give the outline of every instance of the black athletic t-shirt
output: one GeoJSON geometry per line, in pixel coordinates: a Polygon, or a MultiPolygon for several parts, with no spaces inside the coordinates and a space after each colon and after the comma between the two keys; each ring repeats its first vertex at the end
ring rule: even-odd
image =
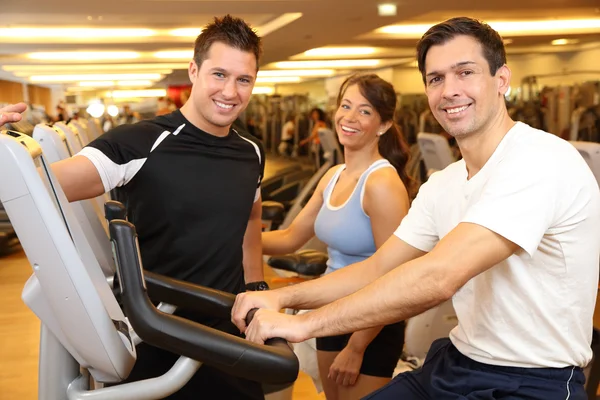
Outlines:
{"type": "Polygon", "coordinates": [[[258,198],[265,162],[264,151],[260,142],[248,134],[231,129],[227,137],[213,136],[195,127],[178,111],[134,124],[118,126],[92,142],[79,153],[92,161],[98,170],[106,191],[116,188],[118,198],[126,203],[129,219],[136,227],[144,269],[235,294],[243,290],[244,284],[242,243],[253,204],[258,198]]]}

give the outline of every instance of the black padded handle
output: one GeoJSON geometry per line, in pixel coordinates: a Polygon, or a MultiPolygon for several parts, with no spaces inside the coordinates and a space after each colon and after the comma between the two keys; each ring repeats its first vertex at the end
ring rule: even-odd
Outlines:
{"type": "Polygon", "coordinates": [[[162,302],[187,309],[192,309],[208,317],[214,317],[228,320],[231,316],[231,309],[235,301],[235,295],[172,278],[144,270],[143,272],[148,293],[151,299],[156,302],[162,302]]]}
{"type": "Polygon", "coordinates": [[[149,344],[180,355],[195,359],[219,369],[229,374],[268,384],[288,384],[294,382],[297,377],[299,369],[298,360],[287,342],[278,340],[269,345],[259,345],[240,338],[173,315],[162,313],[155,308],[146,292],[143,273],[134,225],[122,220],[113,220],[110,224],[110,236],[115,248],[115,258],[122,289],[122,300],[126,314],[133,328],[141,339],[149,344]]]}
{"type": "MultiPolygon", "coordinates": [[[[277,338],[271,338],[266,340],[265,343],[266,345],[277,346],[289,346],[288,342],[284,339],[275,337],[277,338]]],[[[258,308],[254,308],[250,310],[249,311],[245,319],[246,325],[248,326],[251,322],[254,317],[255,314],[258,310],[258,308]]]]}
{"type": "Polygon", "coordinates": [[[125,207],[121,202],[110,200],[105,203],[104,207],[105,217],[108,222],[115,220],[126,220],[127,216],[127,211],[125,207]]]}

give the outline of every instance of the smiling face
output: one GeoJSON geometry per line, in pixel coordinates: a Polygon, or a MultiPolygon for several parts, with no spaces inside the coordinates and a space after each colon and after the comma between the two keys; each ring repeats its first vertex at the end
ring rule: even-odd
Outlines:
{"type": "Polygon", "coordinates": [[[344,147],[354,150],[359,150],[370,145],[376,145],[378,141],[378,133],[387,131],[392,123],[390,122],[382,124],[380,116],[373,106],[362,94],[357,84],[353,84],[348,86],[341,99],[338,109],[335,114],[336,130],[339,141],[344,147]]]}
{"type": "Polygon", "coordinates": [[[194,61],[190,62],[189,75],[193,84],[190,99],[193,103],[191,121],[200,128],[212,134],[227,134],[230,126],[245,109],[249,102],[257,75],[257,61],[253,53],[239,50],[220,42],[215,42],[210,48],[209,52],[199,68],[194,61]]]}
{"type": "Polygon", "coordinates": [[[484,57],[481,44],[471,36],[459,35],[441,45],[432,46],[427,53],[425,61],[425,78],[426,92],[432,113],[447,133],[454,137],[460,138],[484,132],[489,128],[495,119],[504,109],[504,95],[508,89],[510,78],[510,72],[506,66],[501,67],[494,76],[491,75],[488,63],[484,57]]]}

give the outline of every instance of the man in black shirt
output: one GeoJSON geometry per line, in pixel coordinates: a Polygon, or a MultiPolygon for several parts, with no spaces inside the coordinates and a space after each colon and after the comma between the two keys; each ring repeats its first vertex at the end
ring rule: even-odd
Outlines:
{"type": "MultiPolygon", "coordinates": [[[[114,189],[127,206],[129,220],[136,226],[144,268],[165,275],[236,294],[247,289],[264,286],[261,247],[261,211],[260,184],[264,171],[265,156],[260,142],[246,133],[233,129],[231,125],[248,104],[257,74],[261,45],[260,38],[242,20],[227,16],[216,20],[205,28],[195,41],[194,58],[189,65],[189,77],[193,84],[190,98],[180,110],[146,121],[116,127],[92,142],[73,158],[56,163],[52,167],[69,201],[91,198],[114,189]]],[[[218,398],[263,399],[260,385],[229,376],[204,365],[187,385],[169,398],[185,399],[192,398],[214,399],[218,398]]],[[[177,356],[142,343],[138,348],[138,359],[128,381],[134,381],[163,374],[173,365],[177,356]]],[[[234,334],[240,334],[228,321],[207,320],[186,309],[178,309],[177,314],[234,334]]]]}

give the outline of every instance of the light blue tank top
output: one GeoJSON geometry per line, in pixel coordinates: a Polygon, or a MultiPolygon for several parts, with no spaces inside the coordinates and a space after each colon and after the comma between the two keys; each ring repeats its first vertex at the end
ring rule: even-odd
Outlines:
{"type": "Polygon", "coordinates": [[[344,204],[336,207],[330,204],[331,195],[340,175],[345,168],[345,163],[339,167],[325,189],[323,195],[323,204],[317,216],[314,227],[316,236],[328,246],[328,267],[325,274],[346,266],[363,260],[371,256],[376,251],[376,247],[372,231],[370,218],[365,214],[362,204],[365,183],[370,173],[380,168],[393,167],[385,158],[372,163],[361,175],[351,195],[344,204]]]}

